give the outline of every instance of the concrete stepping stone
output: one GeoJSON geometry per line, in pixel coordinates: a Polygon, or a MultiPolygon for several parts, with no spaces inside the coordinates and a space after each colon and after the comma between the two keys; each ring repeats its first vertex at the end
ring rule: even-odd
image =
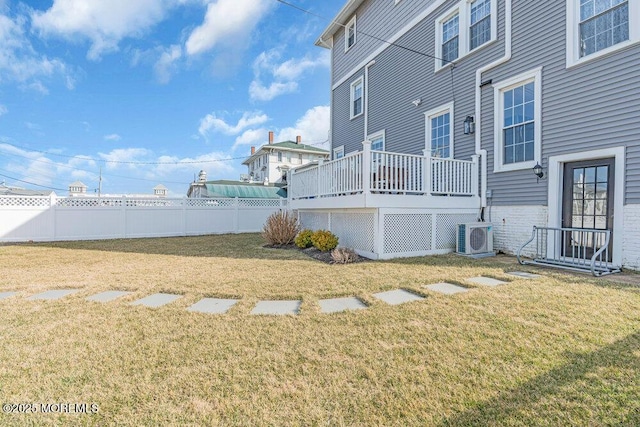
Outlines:
{"type": "Polygon", "coordinates": [[[187,309],[188,311],[205,313],[212,314],[224,314],[240,300],[233,299],[225,299],[209,298],[205,298],[192,305],[187,309]]]}
{"type": "Polygon", "coordinates": [[[259,301],[255,306],[251,312],[251,314],[256,315],[264,314],[271,315],[275,315],[298,314],[301,303],[301,301],[297,300],[292,300],[290,301],[259,301]]]}
{"type": "Polygon", "coordinates": [[[51,290],[40,293],[27,298],[29,300],[56,300],[74,293],[79,291],[79,289],[60,289],[58,290],[51,290]]]}
{"type": "Polygon", "coordinates": [[[0,300],[10,297],[18,293],[16,292],[8,291],[10,292],[0,292],[0,300]]]}
{"type": "Polygon", "coordinates": [[[323,313],[329,313],[340,312],[348,310],[366,309],[368,307],[361,300],[355,297],[345,297],[341,298],[326,299],[319,300],[320,310],[323,313]]]}
{"type": "Polygon", "coordinates": [[[541,277],[540,275],[526,272],[516,271],[512,271],[514,272],[507,272],[508,275],[520,277],[520,278],[535,279],[541,277]]]}
{"type": "Polygon", "coordinates": [[[448,295],[452,295],[458,293],[463,293],[468,291],[469,289],[462,286],[457,285],[445,282],[440,282],[442,283],[438,283],[427,285],[423,285],[423,287],[430,290],[448,295]]]}
{"type": "Polygon", "coordinates": [[[125,291],[107,291],[100,293],[87,297],[86,300],[91,301],[100,302],[104,303],[109,302],[126,295],[131,294],[131,292],[125,291]]]}
{"type": "Polygon", "coordinates": [[[397,305],[409,302],[415,301],[419,301],[425,299],[424,297],[418,295],[408,291],[401,289],[397,289],[399,290],[394,290],[373,294],[373,296],[391,305],[397,305]]]}
{"type": "Polygon", "coordinates": [[[467,280],[476,284],[493,287],[504,284],[508,283],[507,282],[499,280],[493,278],[478,276],[479,277],[468,278],[467,280]]]}
{"type": "Polygon", "coordinates": [[[140,305],[152,308],[156,308],[170,303],[182,297],[182,295],[178,295],[162,293],[157,293],[135,301],[130,304],[133,305],[140,305]]]}

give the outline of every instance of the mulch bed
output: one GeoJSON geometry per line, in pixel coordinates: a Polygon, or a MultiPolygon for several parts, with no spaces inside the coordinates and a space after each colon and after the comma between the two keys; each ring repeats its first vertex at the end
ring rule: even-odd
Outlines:
{"type": "MultiPolygon", "coordinates": [[[[331,251],[323,252],[313,247],[302,249],[293,244],[289,245],[265,245],[262,247],[274,249],[295,250],[303,253],[311,258],[327,264],[336,264],[333,260],[331,256],[331,251]]],[[[352,262],[355,263],[369,261],[368,259],[360,256],[356,256],[358,257],[352,262]]]]}

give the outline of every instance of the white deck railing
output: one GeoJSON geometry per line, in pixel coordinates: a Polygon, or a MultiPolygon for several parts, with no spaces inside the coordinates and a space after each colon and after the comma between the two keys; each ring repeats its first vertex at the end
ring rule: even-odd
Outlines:
{"type": "Polygon", "coordinates": [[[344,157],[340,159],[292,170],[289,180],[289,195],[293,200],[321,197],[333,197],[364,193],[424,195],[478,196],[478,160],[476,155],[470,160],[432,158],[428,152],[425,156],[369,150],[370,144],[364,144],[364,150],[344,157]]]}

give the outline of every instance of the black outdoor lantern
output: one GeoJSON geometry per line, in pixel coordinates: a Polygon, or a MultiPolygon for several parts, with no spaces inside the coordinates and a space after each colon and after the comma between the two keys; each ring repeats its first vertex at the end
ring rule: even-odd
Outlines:
{"type": "Polygon", "coordinates": [[[538,181],[544,177],[544,172],[543,174],[542,166],[537,162],[533,169],[534,174],[537,176],[537,181],[538,181]]]}
{"type": "Polygon", "coordinates": [[[475,132],[475,121],[474,116],[467,116],[464,121],[464,133],[465,135],[474,134],[475,132]]]}

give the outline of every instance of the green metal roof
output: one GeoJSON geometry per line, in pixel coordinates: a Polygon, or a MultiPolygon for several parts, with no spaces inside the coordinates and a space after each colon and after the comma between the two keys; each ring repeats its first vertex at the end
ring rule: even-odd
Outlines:
{"type": "Polygon", "coordinates": [[[286,198],[287,194],[285,188],[268,185],[243,183],[235,181],[215,181],[213,182],[206,182],[207,197],[212,198],[216,197],[225,198],[251,198],[274,199],[286,198]]]}
{"type": "Polygon", "coordinates": [[[262,146],[265,148],[273,147],[282,148],[311,151],[325,154],[329,153],[328,151],[311,145],[299,144],[293,141],[285,141],[281,142],[275,143],[274,144],[262,146]]]}

